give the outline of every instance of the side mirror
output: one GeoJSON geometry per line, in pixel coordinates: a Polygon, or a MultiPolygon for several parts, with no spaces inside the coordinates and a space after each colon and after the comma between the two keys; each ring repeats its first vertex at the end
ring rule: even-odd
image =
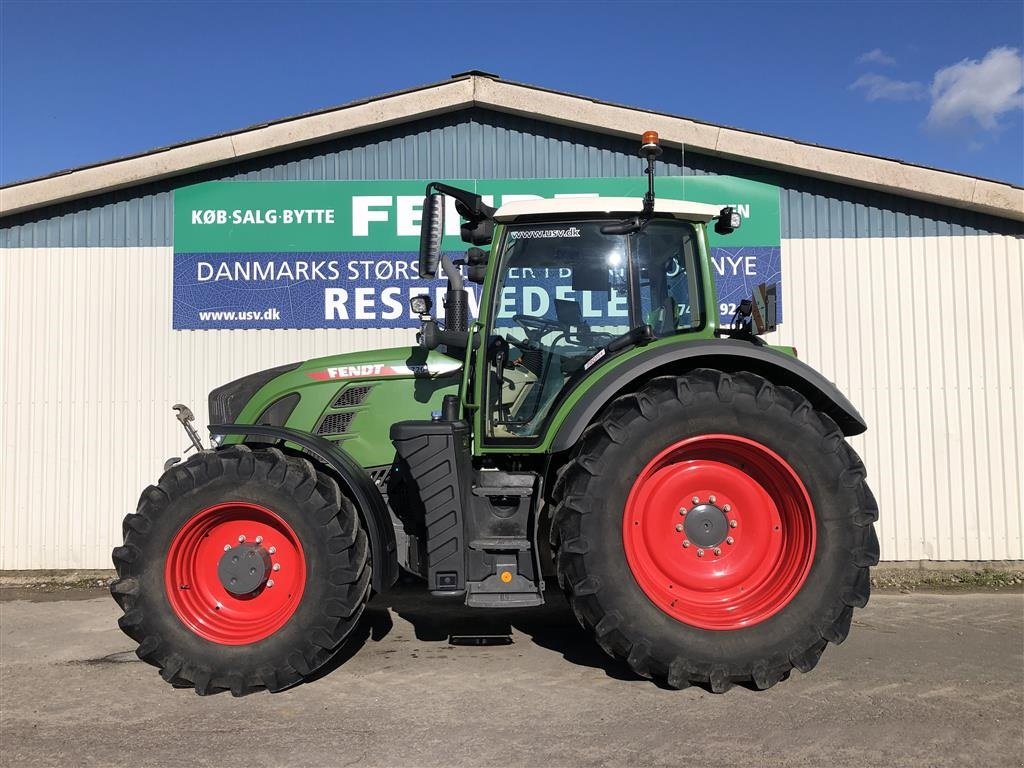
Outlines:
{"type": "Polygon", "coordinates": [[[433,193],[425,196],[422,208],[422,218],[419,257],[419,276],[426,279],[435,277],[441,255],[441,246],[444,230],[444,195],[439,193],[433,193]]]}
{"type": "Polygon", "coordinates": [[[776,330],[778,313],[777,308],[777,283],[769,284],[761,283],[754,288],[753,297],[752,316],[753,326],[752,330],[755,335],[762,335],[776,330]]]}
{"type": "Polygon", "coordinates": [[[724,235],[730,234],[736,229],[740,228],[742,222],[742,218],[738,211],[730,206],[722,208],[715,224],[714,229],[717,234],[724,235]]]}

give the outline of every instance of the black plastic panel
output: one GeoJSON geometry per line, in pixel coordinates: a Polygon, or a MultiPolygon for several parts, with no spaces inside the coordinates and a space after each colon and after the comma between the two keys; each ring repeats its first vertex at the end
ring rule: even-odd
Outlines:
{"type": "Polygon", "coordinates": [[[467,422],[421,421],[407,421],[394,424],[391,429],[391,438],[397,452],[396,471],[402,475],[409,488],[407,502],[421,507],[411,512],[423,515],[428,587],[436,594],[460,595],[465,589],[465,546],[463,489],[468,488],[470,479],[469,428],[467,422]]]}

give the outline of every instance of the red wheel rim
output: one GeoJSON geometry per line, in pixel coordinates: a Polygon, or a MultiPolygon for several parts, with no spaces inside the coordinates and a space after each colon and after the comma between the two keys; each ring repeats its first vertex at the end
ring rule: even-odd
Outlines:
{"type": "Polygon", "coordinates": [[[712,630],[731,630],[752,626],[773,616],[789,604],[805,582],[815,554],[816,530],[812,502],[801,480],[785,460],[760,443],[736,435],[714,434],[685,439],[664,449],[640,472],[628,497],[623,522],[624,547],[629,566],[639,586],[658,608],[684,624],[712,630]]]}
{"type": "Polygon", "coordinates": [[[165,570],[165,587],[170,605],[180,620],[197,635],[216,643],[227,645],[243,645],[258,642],[280,629],[292,616],[300,602],[306,579],[305,559],[297,536],[290,526],[274,512],[258,504],[234,501],[220,504],[203,509],[186,522],[175,535],[168,552],[165,570]],[[218,570],[224,556],[243,551],[255,550],[263,563],[258,586],[243,595],[232,594],[222,583],[218,570]]]}

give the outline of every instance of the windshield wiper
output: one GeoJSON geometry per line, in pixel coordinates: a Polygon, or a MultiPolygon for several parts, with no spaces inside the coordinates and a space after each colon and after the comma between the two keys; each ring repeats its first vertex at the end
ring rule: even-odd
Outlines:
{"type": "Polygon", "coordinates": [[[628,347],[646,344],[655,338],[652,326],[648,324],[643,324],[632,329],[613,339],[590,358],[583,366],[584,370],[588,370],[605,357],[628,347]]]}

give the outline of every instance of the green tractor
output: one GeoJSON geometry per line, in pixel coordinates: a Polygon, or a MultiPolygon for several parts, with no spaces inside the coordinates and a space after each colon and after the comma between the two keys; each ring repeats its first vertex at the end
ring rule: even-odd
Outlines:
{"type": "Polygon", "coordinates": [[[645,197],[518,201],[495,209],[474,193],[431,182],[424,202],[419,262],[420,278],[448,277],[443,327],[433,315],[429,295],[410,300],[423,325],[415,347],[327,357],[254,373],[209,393],[211,448],[204,448],[183,405],[178,416],[198,451],[185,462],[173,458],[123,523],[124,543],[112,552],[118,576],[110,590],[124,612],[118,623],[167,682],[202,693],[280,691],[307,680],[342,651],[373,593],[389,590],[403,571],[422,580],[430,597],[487,609],[537,607],[545,600],[545,577],[554,573],[576,616],[604,651],[640,675],[678,689],[696,683],[721,693],[736,683],[767,689],[796,669],[811,671],[827,644],[845,640],[853,611],[869,598],[869,567],[877,563],[876,506],[861,461],[844,439],[867,429],[859,413],[828,380],[798,360],[793,349],[769,347],[759,335],[775,326],[775,287],[760,286],[728,325],[720,323],[706,229],[726,235],[742,223],[735,210],[655,197],[653,171],[659,143],[653,131],[641,141],[649,183],[645,197]],[[441,252],[446,207],[457,211],[468,250],[458,261],[441,252]],[[468,281],[481,285],[478,318],[471,319],[468,281]]]}

